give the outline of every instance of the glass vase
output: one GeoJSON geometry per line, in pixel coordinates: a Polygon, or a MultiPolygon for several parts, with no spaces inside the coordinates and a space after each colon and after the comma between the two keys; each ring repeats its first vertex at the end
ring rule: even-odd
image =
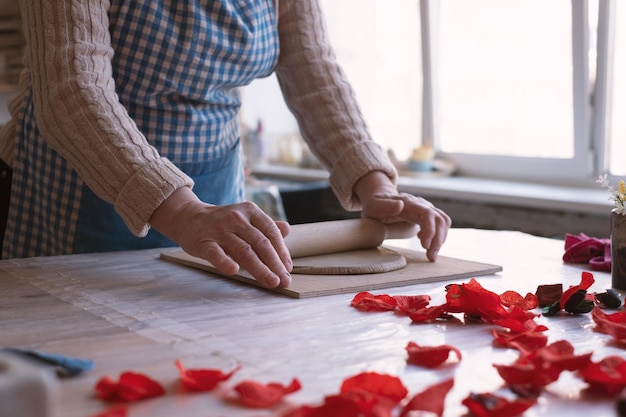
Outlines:
{"type": "Polygon", "coordinates": [[[617,289],[626,290],[626,215],[623,215],[616,212],[612,212],[611,223],[611,266],[612,288],[617,289]]]}

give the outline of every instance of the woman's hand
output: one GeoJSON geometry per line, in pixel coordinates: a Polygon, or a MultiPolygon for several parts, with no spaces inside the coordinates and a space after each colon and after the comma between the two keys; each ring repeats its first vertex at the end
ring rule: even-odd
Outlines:
{"type": "Polygon", "coordinates": [[[207,260],[221,272],[227,275],[234,275],[241,267],[251,274],[260,284],[268,288],[287,287],[291,282],[290,272],[292,268],[291,257],[283,239],[289,232],[289,225],[285,222],[275,221],[254,204],[247,202],[223,206],[214,206],[201,202],[189,188],[183,187],[175,192],[153,213],[150,222],[156,229],[179,245],[184,250],[191,255],[207,260]]]}
{"type": "Polygon", "coordinates": [[[377,219],[386,224],[403,222],[418,225],[419,229],[417,236],[421,244],[426,250],[427,258],[431,261],[435,260],[440,249],[446,239],[448,231],[451,225],[451,220],[447,214],[423,198],[404,193],[398,193],[396,188],[385,173],[378,171],[374,171],[361,178],[355,186],[355,192],[361,201],[362,207],[362,216],[377,219]]]}

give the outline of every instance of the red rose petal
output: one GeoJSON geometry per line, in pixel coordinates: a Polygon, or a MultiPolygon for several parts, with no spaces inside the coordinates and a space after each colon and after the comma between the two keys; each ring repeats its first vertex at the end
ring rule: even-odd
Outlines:
{"type": "Polygon", "coordinates": [[[287,387],[279,383],[273,383],[264,384],[254,381],[242,381],[233,388],[239,395],[239,401],[244,405],[253,408],[268,408],[273,406],[281,401],[285,395],[295,392],[301,389],[301,384],[295,377],[287,387]]]}
{"type": "Polygon", "coordinates": [[[536,399],[519,399],[511,401],[505,398],[490,393],[476,394],[472,393],[461,402],[466,406],[475,417],[515,417],[523,413],[536,403],[536,399]]]}
{"type": "Polygon", "coordinates": [[[451,351],[455,353],[459,361],[462,359],[461,352],[456,348],[446,344],[438,346],[421,346],[411,341],[409,341],[406,347],[408,354],[407,362],[414,365],[432,368],[439,366],[447,360],[451,351]]]}
{"type": "Polygon", "coordinates": [[[397,303],[397,310],[403,313],[408,314],[418,311],[428,306],[431,299],[430,295],[402,296],[393,296],[397,303]]]}
{"type": "Polygon", "coordinates": [[[561,309],[565,309],[565,304],[570,297],[575,293],[580,290],[586,290],[595,282],[594,275],[584,270],[581,274],[581,281],[578,285],[572,286],[565,291],[563,293],[560,300],[560,305],[561,309]]]}
{"type": "Polygon", "coordinates": [[[613,336],[615,340],[623,344],[626,344],[626,309],[612,314],[607,314],[598,307],[594,307],[591,313],[592,318],[596,325],[596,331],[613,336]]]}
{"type": "Polygon", "coordinates": [[[506,317],[507,313],[501,302],[499,295],[485,289],[473,277],[468,283],[462,284],[451,284],[446,287],[446,299],[448,307],[448,312],[455,313],[464,313],[467,315],[478,316],[487,321],[491,322],[495,319],[506,317]]]}
{"type": "Polygon", "coordinates": [[[597,362],[590,361],[587,365],[579,371],[585,382],[587,382],[592,391],[602,393],[611,396],[616,396],[622,392],[626,387],[626,360],[618,356],[609,356],[597,362]]]}
{"type": "Polygon", "coordinates": [[[528,292],[524,298],[518,293],[514,291],[509,290],[500,295],[501,302],[504,306],[509,307],[517,306],[523,310],[532,310],[538,306],[538,300],[536,295],[528,292]]]}
{"type": "Polygon", "coordinates": [[[433,322],[440,318],[446,318],[447,303],[442,305],[434,306],[419,309],[409,313],[409,318],[415,323],[426,323],[433,322]]]}
{"type": "Polygon", "coordinates": [[[374,295],[368,292],[357,293],[351,302],[351,306],[362,311],[392,311],[397,307],[397,302],[395,298],[386,294],[374,295]]]}
{"type": "Polygon", "coordinates": [[[400,402],[408,393],[407,389],[405,388],[400,379],[394,376],[376,373],[377,372],[364,372],[344,380],[340,389],[340,393],[353,392],[357,392],[364,391],[389,400],[396,404],[400,402]]]}
{"type": "Polygon", "coordinates": [[[546,345],[548,340],[547,336],[543,333],[531,331],[522,333],[512,332],[506,332],[493,330],[492,333],[496,341],[502,346],[527,351],[533,351],[546,345]]]}
{"type": "Polygon", "coordinates": [[[118,402],[131,402],[161,396],[165,394],[164,388],[157,382],[142,374],[131,372],[125,372],[120,375],[119,382],[116,382],[108,376],[101,378],[96,385],[95,390],[98,397],[104,400],[118,402]]]}
{"type": "Polygon", "coordinates": [[[182,384],[187,390],[197,392],[211,391],[221,382],[229,379],[236,371],[240,369],[239,367],[228,373],[224,373],[220,370],[214,369],[185,369],[180,361],[176,360],[175,364],[179,372],[182,384]]]}
{"type": "Polygon", "coordinates": [[[403,409],[399,416],[400,417],[409,417],[416,411],[423,411],[433,413],[440,417],[441,417],[444,411],[444,405],[446,396],[453,386],[455,381],[452,379],[448,379],[444,381],[433,385],[427,388],[423,391],[415,395],[411,399],[403,409]]]}

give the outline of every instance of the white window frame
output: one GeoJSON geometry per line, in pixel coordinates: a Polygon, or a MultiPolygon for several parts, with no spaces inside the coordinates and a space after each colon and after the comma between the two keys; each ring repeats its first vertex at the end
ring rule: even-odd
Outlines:
{"type": "MultiPolygon", "coordinates": [[[[440,157],[453,161],[459,168],[459,174],[465,176],[480,177],[548,183],[563,185],[593,185],[599,172],[595,149],[598,145],[591,140],[592,112],[590,93],[591,85],[589,70],[589,55],[588,0],[572,0],[573,90],[574,154],[572,159],[527,158],[507,156],[494,156],[439,152],[440,157]]],[[[426,143],[431,142],[437,149],[437,116],[438,112],[437,75],[437,8],[438,0],[420,0],[424,85],[422,133],[422,141],[426,143]]]]}

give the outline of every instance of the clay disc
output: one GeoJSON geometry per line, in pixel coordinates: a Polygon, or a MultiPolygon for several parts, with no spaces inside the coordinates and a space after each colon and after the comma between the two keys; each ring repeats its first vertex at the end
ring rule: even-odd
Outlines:
{"type": "Polygon", "coordinates": [[[406,259],[400,254],[392,250],[383,247],[371,248],[373,249],[360,250],[297,258],[293,258],[293,267],[292,274],[327,275],[343,275],[366,274],[380,273],[392,271],[400,269],[406,266],[406,259]]]}

